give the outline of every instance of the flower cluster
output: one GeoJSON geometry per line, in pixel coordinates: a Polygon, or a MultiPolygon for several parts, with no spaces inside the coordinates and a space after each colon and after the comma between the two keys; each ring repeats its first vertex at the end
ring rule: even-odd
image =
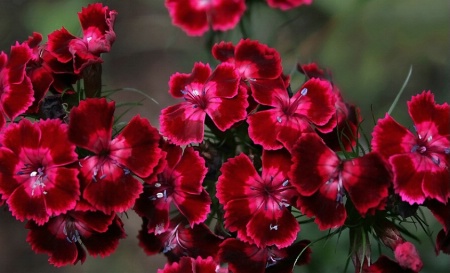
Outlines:
{"type": "MultiPolygon", "coordinates": [[[[280,55],[275,49],[256,40],[242,39],[238,43],[220,42],[212,47],[211,54],[218,62],[218,66],[200,62],[194,63],[191,73],[174,73],[169,80],[169,94],[181,101],[161,110],[159,131],[146,119],[137,114],[123,127],[115,121],[115,102],[102,95],[101,72],[102,54],[109,52],[115,40],[114,23],[117,13],[98,3],[83,8],[79,15],[83,37],[76,37],[63,28],[48,35],[48,42],[41,45],[42,35],[36,32],[26,41],[12,45],[10,54],[0,53],[0,194],[2,202],[17,220],[26,221],[27,241],[35,252],[48,254],[50,263],[56,266],[83,263],[87,255],[104,257],[113,253],[119,242],[126,234],[120,213],[133,210],[142,220],[142,228],[137,236],[144,252],[149,255],[164,253],[169,263],[157,272],[292,272],[294,267],[308,264],[313,254],[313,238],[301,231],[302,226],[313,221],[321,231],[330,230],[325,238],[348,231],[352,242],[349,256],[358,272],[419,272],[424,265],[413,243],[405,239],[401,222],[416,215],[420,207],[428,208],[443,227],[436,238],[436,253],[450,254],[450,107],[448,103],[437,104],[431,91],[424,91],[408,100],[408,110],[414,124],[413,133],[388,114],[376,122],[370,143],[364,143],[359,128],[362,121],[357,107],[347,102],[328,71],[320,68],[316,63],[298,64],[296,76],[305,78],[301,86],[291,86],[291,76],[284,75],[280,55]],[[372,255],[369,243],[372,239],[392,250],[389,254],[372,255]],[[73,87],[79,81],[83,82],[83,88],[73,87]]],[[[182,26],[190,35],[201,35],[211,25],[215,31],[234,27],[245,9],[245,1],[221,1],[167,0],[166,4],[176,24],[182,26]]],[[[287,9],[312,1],[266,1],[272,7],[287,9]]]]}

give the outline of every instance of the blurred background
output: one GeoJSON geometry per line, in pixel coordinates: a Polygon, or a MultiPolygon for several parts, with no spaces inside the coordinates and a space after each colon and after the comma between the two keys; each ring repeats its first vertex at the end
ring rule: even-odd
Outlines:
{"type": "MultiPolygon", "coordinates": [[[[311,6],[304,6],[287,12],[271,9],[263,2],[253,4],[246,25],[251,37],[277,49],[281,53],[285,74],[294,71],[297,63],[318,62],[322,67],[332,69],[334,82],[339,86],[345,99],[359,106],[364,120],[363,127],[369,136],[375,120],[384,116],[399,91],[412,67],[412,75],[392,115],[407,127],[411,125],[406,109],[406,101],[423,90],[433,90],[438,103],[450,102],[450,31],[449,0],[422,1],[418,0],[343,0],[337,1],[315,0],[311,6]]],[[[169,77],[176,72],[189,73],[195,61],[209,62],[214,67],[217,63],[212,59],[208,45],[210,41],[226,40],[236,42],[241,38],[240,32],[236,30],[223,33],[217,38],[207,34],[202,37],[189,37],[181,30],[172,25],[163,0],[111,0],[102,2],[118,12],[115,28],[117,39],[110,53],[104,55],[103,78],[104,90],[123,88],[138,89],[152,97],[157,103],[136,93],[122,91],[115,94],[114,99],[121,102],[132,102],[144,100],[141,105],[131,109],[130,116],[138,113],[149,118],[153,125],[158,126],[158,117],[160,110],[175,102],[167,93],[169,77]]],[[[122,218],[129,237],[121,242],[116,252],[105,259],[88,257],[84,265],[71,266],[57,269],[47,263],[47,255],[35,255],[25,240],[27,232],[23,224],[14,220],[8,211],[2,210],[0,214],[0,273],[83,272],[109,272],[152,273],[163,267],[165,260],[160,257],[147,257],[138,246],[136,238],[141,222],[132,212],[122,218]]],[[[44,37],[63,26],[76,36],[80,35],[81,31],[77,15],[81,8],[95,1],[81,0],[74,1],[50,0],[0,0],[0,50],[7,52],[15,41],[24,41],[33,31],[40,32],[44,37]]],[[[345,272],[345,261],[349,250],[344,233],[339,240],[320,242],[313,247],[313,257],[311,265],[300,268],[297,272],[345,272]]],[[[436,258],[433,247],[434,238],[440,227],[430,220],[433,233],[433,241],[423,234],[418,247],[425,264],[423,272],[442,272],[450,267],[450,257],[442,254],[436,258]]],[[[303,225],[299,237],[312,240],[321,236],[311,225],[303,225]]],[[[297,90],[304,78],[299,73],[293,73],[292,89],[297,90]]],[[[412,233],[421,233],[420,227],[412,225],[412,233]]]]}

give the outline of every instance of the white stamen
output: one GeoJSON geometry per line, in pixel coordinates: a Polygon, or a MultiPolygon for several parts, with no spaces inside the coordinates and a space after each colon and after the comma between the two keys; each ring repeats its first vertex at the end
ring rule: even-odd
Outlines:
{"type": "Polygon", "coordinates": [[[277,119],[277,120],[280,124],[282,121],[281,117],[278,116],[277,119]]]}
{"type": "Polygon", "coordinates": [[[156,194],[156,197],[159,198],[163,198],[164,196],[164,194],[159,192],[159,193],[156,194]]]}
{"type": "Polygon", "coordinates": [[[286,187],[288,185],[289,181],[290,180],[285,180],[282,184],[282,186],[286,187]]]}
{"type": "Polygon", "coordinates": [[[192,93],[192,95],[196,96],[200,96],[198,95],[200,94],[198,90],[193,90],[192,93]]]}
{"type": "Polygon", "coordinates": [[[304,96],[308,93],[308,89],[307,88],[303,88],[301,91],[301,95],[304,96]]]}
{"type": "Polygon", "coordinates": [[[34,171],[30,173],[30,177],[34,177],[38,174],[36,173],[38,172],[34,171]]]}
{"type": "Polygon", "coordinates": [[[272,230],[278,230],[278,225],[271,226],[273,225],[271,223],[269,227],[271,231],[272,230]]]}
{"type": "Polygon", "coordinates": [[[153,185],[157,188],[161,187],[161,184],[157,182],[158,183],[156,183],[153,185]]]}
{"type": "Polygon", "coordinates": [[[428,142],[431,142],[432,138],[431,134],[427,139],[428,142]]]}

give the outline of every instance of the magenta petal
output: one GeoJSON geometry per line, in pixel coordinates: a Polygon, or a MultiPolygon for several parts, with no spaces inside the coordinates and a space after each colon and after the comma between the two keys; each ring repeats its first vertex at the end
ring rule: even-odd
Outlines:
{"type": "Polygon", "coordinates": [[[255,81],[251,81],[250,84],[252,94],[255,100],[256,101],[261,104],[271,106],[279,106],[279,97],[287,97],[288,95],[285,85],[281,77],[274,79],[259,79],[255,81]]]}
{"type": "Polygon", "coordinates": [[[205,88],[208,89],[207,92],[214,97],[231,98],[236,96],[238,92],[239,78],[237,73],[233,64],[227,63],[226,62],[218,65],[212,74],[205,88]]]}
{"type": "Polygon", "coordinates": [[[315,217],[314,221],[318,226],[319,230],[325,230],[327,229],[340,227],[344,225],[347,215],[345,208],[343,204],[337,202],[335,197],[337,193],[336,189],[330,189],[324,185],[322,189],[314,194],[310,196],[301,196],[298,198],[297,207],[299,207],[302,213],[309,217],[315,217]],[[327,190],[331,190],[332,191],[327,193],[327,190]]]}
{"type": "Polygon", "coordinates": [[[26,65],[32,57],[32,52],[30,48],[27,43],[21,44],[17,44],[11,47],[10,57],[7,65],[8,71],[8,80],[10,84],[14,84],[22,82],[24,78],[25,74],[26,65]]]}
{"type": "Polygon", "coordinates": [[[40,149],[48,149],[48,153],[46,156],[46,161],[50,162],[55,166],[59,166],[68,164],[72,163],[76,161],[78,157],[77,153],[75,151],[75,145],[74,145],[68,141],[68,127],[59,120],[44,120],[39,122],[40,131],[42,132],[40,138],[40,149]],[[55,141],[56,138],[59,141],[55,141]]]}
{"type": "Polygon", "coordinates": [[[18,156],[20,156],[21,152],[25,149],[37,151],[40,147],[41,132],[37,123],[33,124],[27,119],[23,119],[18,123],[13,123],[9,125],[7,129],[3,131],[2,140],[2,144],[10,149],[18,156]],[[26,135],[28,137],[22,137],[26,135]]]}
{"type": "Polygon", "coordinates": [[[49,220],[50,215],[48,213],[46,209],[46,205],[45,200],[41,195],[34,197],[30,197],[24,186],[20,186],[8,197],[7,203],[12,214],[17,219],[21,221],[28,219],[34,220],[38,225],[42,225],[49,220]]]}
{"type": "MultiPolygon", "coordinates": [[[[172,174],[174,178],[174,186],[177,192],[179,191],[188,194],[199,194],[203,191],[202,184],[203,180],[207,172],[204,159],[200,156],[198,152],[191,147],[187,147],[184,151],[182,156],[179,160],[176,165],[169,164],[169,166],[173,166],[173,172],[172,174]]],[[[168,158],[172,157],[172,153],[168,151],[168,158]]],[[[180,150],[182,148],[176,147],[180,150]]]]}
{"type": "Polygon", "coordinates": [[[399,194],[402,198],[402,200],[412,204],[416,203],[421,205],[425,200],[426,196],[424,194],[422,186],[425,179],[432,179],[429,173],[425,171],[417,171],[415,161],[420,160],[420,156],[413,154],[401,154],[392,156],[389,161],[393,167],[394,179],[394,188],[395,192],[399,194]]]}
{"type": "Polygon", "coordinates": [[[5,147],[0,147],[0,194],[3,199],[7,199],[12,193],[20,184],[14,177],[16,173],[16,167],[20,160],[17,156],[17,154],[5,147]]]}
{"type": "Polygon", "coordinates": [[[80,189],[79,182],[77,177],[78,173],[78,169],[73,169],[61,167],[47,170],[47,179],[46,183],[47,187],[45,195],[44,196],[48,215],[58,215],[67,211],[75,207],[76,203],[80,197],[80,189]]]}
{"type": "Polygon", "coordinates": [[[235,48],[233,44],[234,43],[222,41],[219,43],[214,44],[211,51],[214,58],[222,62],[230,62],[234,63],[234,54],[235,48]]]}
{"type": "Polygon", "coordinates": [[[220,260],[228,264],[229,268],[236,273],[245,273],[249,272],[256,273],[264,273],[266,268],[267,254],[266,249],[262,249],[252,244],[248,244],[233,238],[229,238],[224,241],[220,246],[220,250],[218,254],[220,260]]]}
{"type": "Polygon", "coordinates": [[[446,103],[439,105],[435,102],[433,93],[429,91],[425,91],[420,94],[412,97],[411,101],[408,102],[408,110],[411,117],[418,131],[422,131],[421,125],[429,123],[435,124],[438,129],[438,134],[442,136],[448,136],[450,133],[450,106],[446,103]]]}
{"type": "Polygon", "coordinates": [[[173,194],[174,201],[180,212],[187,218],[192,228],[195,224],[199,224],[205,221],[210,211],[211,200],[209,194],[204,190],[199,194],[173,194]]]}
{"type": "Polygon", "coordinates": [[[233,98],[212,98],[208,104],[208,108],[204,111],[210,116],[214,123],[221,131],[225,131],[231,127],[237,122],[245,119],[247,115],[246,109],[248,106],[247,95],[247,91],[243,88],[239,87],[239,93],[233,98]]]}
{"type": "Polygon", "coordinates": [[[94,233],[90,236],[81,240],[91,256],[99,255],[100,257],[104,257],[108,256],[113,253],[116,249],[119,243],[119,239],[122,239],[126,237],[122,222],[118,216],[116,216],[111,224],[105,232],[101,233],[94,233]]]}
{"type": "Polygon", "coordinates": [[[191,0],[165,0],[165,5],[169,12],[170,16],[172,20],[172,24],[179,27],[185,31],[188,35],[193,36],[201,36],[209,29],[207,15],[204,9],[199,9],[195,7],[191,0]]]}
{"type": "Polygon", "coordinates": [[[224,218],[225,218],[224,222],[225,226],[229,231],[233,232],[237,232],[237,238],[245,242],[253,243],[253,239],[248,236],[247,229],[247,225],[251,217],[254,212],[250,210],[249,204],[252,200],[242,198],[240,199],[231,200],[224,205],[224,212],[225,210],[224,218]]]}
{"type": "Polygon", "coordinates": [[[80,147],[96,153],[100,153],[109,149],[111,138],[113,121],[113,117],[115,106],[115,102],[107,102],[105,98],[99,99],[95,98],[91,99],[82,100],[79,105],[73,108],[70,113],[69,134],[70,140],[75,144],[80,147]]]}
{"type": "Polygon", "coordinates": [[[372,135],[373,137],[371,145],[372,145],[373,150],[378,152],[386,159],[393,155],[403,153],[409,153],[416,142],[414,135],[410,132],[404,127],[399,124],[390,116],[386,114],[385,118],[379,120],[374,128],[372,135]]]}
{"type": "Polygon", "coordinates": [[[66,63],[72,60],[72,55],[69,49],[69,45],[70,41],[77,38],[71,34],[63,27],[59,30],[57,30],[48,35],[48,46],[47,48],[52,55],[56,57],[58,61],[62,63],[66,63]]]}
{"type": "MultiPolygon", "coordinates": [[[[336,112],[335,103],[336,98],[332,92],[332,87],[329,81],[314,78],[307,81],[292,98],[292,100],[296,100],[300,95],[304,97],[299,98],[300,102],[298,108],[295,112],[298,114],[304,115],[313,123],[320,126],[328,123],[330,119],[336,112]]],[[[324,133],[326,133],[332,130],[329,126],[326,130],[320,127],[317,129],[324,133]]]]}
{"type": "Polygon", "coordinates": [[[157,129],[150,125],[149,121],[139,116],[135,116],[111,143],[110,148],[110,157],[129,169],[138,176],[143,177],[149,176],[158,163],[161,155],[161,151],[158,147],[160,137],[157,129]]]}
{"type": "Polygon", "coordinates": [[[249,158],[245,154],[241,154],[233,158],[229,159],[227,162],[222,165],[221,171],[222,175],[219,178],[217,185],[217,192],[216,196],[221,204],[225,205],[229,202],[234,199],[243,199],[247,197],[246,189],[247,185],[251,181],[258,180],[259,176],[249,158]],[[236,172],[236,168],[240,169],[236,172]]]}
{"type": "Polygon", "coordinates": [[[300,194],[304,196],[310,196],[319,190],[331,177],[338,167],[340,163],[339,159],[333,151],[327,147],[320,137],[315,134],[304,134],[298,141],[292,152],[293,162],[289,175],[291,182],[297,189],[300,194]]]}
{"type": "Polygon", "coordinates": [[[198,62],[195,63],[191,73],[190,74],[180,73],[176,73],[171,76],[169,82],[169,92],[173,97],[177,98],[181,98],[185,95],[183,93],[187,86],[193,83],[204,84],[209,78],[211,74],[211,69],[209,65],[198,62]]]}
{"type": "Polygon", "coordinates": [[[24,77],[23,81],[14,84],[10,84],[8,89],[3,90],[0,103],[6,116],[12,120],[21,114],[25,113],[29,106],[31,106],[34,100],[33,93],[33,89],[31,81],[28,77],[24,77]]]}
{"type": "Polygon", "coordinates": [[[244,0],[232,1],[222,0],[218,0],[220,1],[215,1],[209,12],[211,17],[212,25],[212,29],[216,31],[224,31],[232,29],[237,25],[241,18],[241,17],[246,9],[246,5],[244,0]]]}
{"type": "Polygon", "coordinates": [[[109,162],[102,165],[101,169],[103,173],[101,176],[97,176],[97,181],[92,180],[94,176],[93,173],[93,169],[98,160],[95,156],[93,156],[84,161],[81,162],[82,166],[81,172],[84,180],[87,184],[83,192],[83,197],[98,210],[108,214],[112,212],[122,212],[132,207],[135,201],[141,193],[143,189],[142,184],[130,174],[126,174],[122,169],[113,163],[109,162]]]}
{"type": "Polygon", "coordinates": [[[281,61],[280,55],[276,50],[254,40],[245,39],[240,41],[236,46],[235,51],[235,57],[236,67],[240,72],[243,79],[274,79],[280,76],[282,72],[281,61]]]}
{"type": "Polygon", "coordinates": [[[248,236],[252,238],[258,247],[264,247],[274,245],[279,248],[283,248],[292,244],[297,237],[297,233],[300,231],[300,227],[296,220],[289,210],[285,209],[281,210],[279,214],[272,211],[267,211],[261,208],[253,216],[246,226],[248,236]]]}
{"type": "Polygon", "coordinates": [[[370,208],[376,208],[388,195],[388,189],[391,183],[391,176],[386,164],[378,153],[371,152],[361,157],[349,161],[345,161],[343,166],[342,175],[343,185],[356,208],[360,214],[364,216],[370,208]]]}
{"type": "Polygon", "coordinates": [[[50,71],[43,67],[39,67],[29,71],[29,76],[33,86],[34,94],[34,100],[32,104],[27,111],[31,113],[37,113],[40,109],[40,104],[48,90],[49,90],[50,86],[53,82],[53,77],[50,71]]]}
{"type": "Polygon", "coordinates": [[[248,128],[249,135],[255,144],[263,145],[264,149],[273,150],[279,149],[283,147],[281,143],[277,139],[278,131],[276,130],[278,122],[277,118],[279,115],[278,109],[272,109],[268,110],[265,110],[248,116],[247,121],[249,125],[249,130],[248,128]]]}
{"type": "MultiPolygon", "coordinates": [[[[30,230],[27,236],[26,240],[31,246],[32,250],[38,253],[44,253],[49,254],[49,262],[57,267],[64,266],[70,264],[76,264],[79,260],[83,263],[86,257],[83,249],[76,244],[71,243],[64,238],[58,238],[48,230],[46,226],[43,227],[38,225],[32,221],[29,221],[25,227],[30,230]]],[[[64,224],[62,221],[63,217],[51,219],[50,222],[59,221],[55,224],[64,224]]]]}
{"type": "Polygon", "coordinates": [[[169,138],[174,143],[178,145],[184,145],[192,143],[198,143],[202,142],[204,135],[204,122],[206,114],[205,112],[197,108],[193,108],[193,105],[189,103],[183,103],[171,106],[170,106],[162,110],[160,117],[161,134],[169,138]]]}

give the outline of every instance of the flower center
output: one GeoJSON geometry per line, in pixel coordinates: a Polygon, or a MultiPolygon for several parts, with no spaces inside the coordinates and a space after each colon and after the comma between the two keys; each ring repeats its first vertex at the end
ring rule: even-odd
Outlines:
{"type": "Polygon", "coordinates": [[[23,164],[25,165],[21,168],[22,169],[15,174],[23,176],[28,176],[30,180],[31,195],[34,196],[36,190],[38,193],[47,194],[47,191],[44,190],[45,186],[45,181],[47,177],[45,173],[45,168],[42,166],[37,167],[32,165],[33,164],[23,164]]]}
{"type": "MultiPolygon", "coordinates": [[[[295,100],[291,101],[291,99],[286,103],[283,104],[282,110],[286,117],[288,118],[294,115],[298,108],[301,102],[301,99],[308,94],[308,90],[307,88],[303,88],[300,92],[300,96],[298,96],[295,100]]],[[[277,117],[277,121],[280,123],[283,121],[281,116],[277,117]]]]}
{"type": "Polygon", "coordinates": [[[76,227],[75,222],[72,220],[66,220],[64,225],[63,230],[64,235],[66,235],[66,240],[70,243],[74,243],[79,242],[81,245],[81,238],[79,232],[76,227]]]}
{"type": "MultiPolygon", "coordinates": [[[[286,179],[277,183],[274,182],[274,177],[270,177],[269,181],[260,182],[262,181],[256,181],[258,184],[250,187],[251,191],[255,191],[255,197],[259,199],[261,203],[260,203],[259,207],[264,207],[264,210],[268,210],[270,204],[276,204],[281,211],[282,208],[291,206],[286,198],[287,192],[293,189],[293,187],[289,185],[289,181],[286,179]]],[[[278,226],[275,224],[270,226],[270,230],[277,230],[278,226]]]]}
{"type": "Polygon", "coordinates": [[[203,110],[207,108],[208,102],[205,90],[191,89],[193,90],[183,90],[180,92],[184,95],[184,99],[189,102],[193,104],[193,108],[199,108],[203,110]]]}
{"type": "MultiPolygon", "coordinates": [[[[416,143],[411,149],[411,153],[417,153],[430,159],[437,167],[441,166],[441,157],[445,157],[444,155],[450,154],[450,148],[445,146],[445,142],[442,141],[443,137],[435,138],[431,135],[424,137],[419,133],[417,133],[416,143]]],[[[444,165],[445,168],[445,164],[444,165]]]]}
{"type": "Polygon", "coordinates": [[[152,191],[152,195],[150,195],[149,199],[153,201],[160,199],[165,199],[163,200],[167,202],[167,200],[172,194],[174,190],[173,187],[173,183],[171,183],[169,179],[165,178],[163,174],[158,174],[158,181],[151,185],[148,185],[151,187],[152,191]]]}

